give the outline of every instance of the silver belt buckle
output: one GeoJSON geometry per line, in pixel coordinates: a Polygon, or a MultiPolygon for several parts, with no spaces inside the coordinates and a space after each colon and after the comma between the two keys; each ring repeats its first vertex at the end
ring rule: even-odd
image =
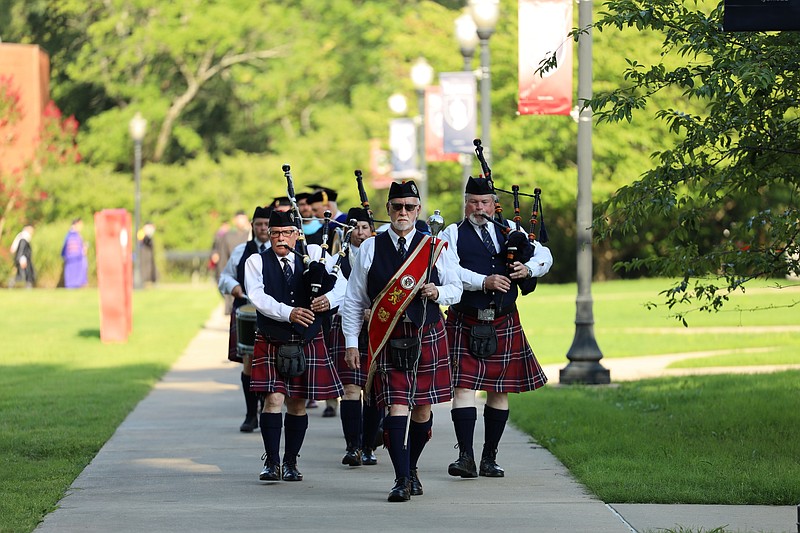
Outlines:
{"type": "Polygon", "coordinates": [[[489,308],[487,309],[478,309],[477,318],[483,321],[493,321],[495,317],[495,308],[489,308]]]}

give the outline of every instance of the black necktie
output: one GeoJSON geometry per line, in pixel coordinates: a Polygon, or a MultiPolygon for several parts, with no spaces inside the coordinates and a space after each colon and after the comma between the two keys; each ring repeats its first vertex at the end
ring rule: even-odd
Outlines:
{"type": "Polygon", "coordinates": [[[496,248],[487,229],[486,224],[480,226],[482,240],[488,251],[493,255],[496,253],[496,248]]]}
{"type": "Polygon", "coordinates": [[[405,245],[406,241],[404,237],[399,237],[398,240],[398,252],[402,260],[403,259],[404,259],[406,255],[406,249],[405,245]]]}
{"type": "Polygon", "coordinates": [[[266,248],[265,244],[262,243],[259,248],[259,252],[263,253],[266,249],[266,248]]]}
{"type": "Polygon", "coordinates": [[[284,264],[283,268],[283,272],[287,283],[291,283],[291,281],[293,273],[291,266],[290,266],[288,258],[283,258],[282,260],[284,264]]]}

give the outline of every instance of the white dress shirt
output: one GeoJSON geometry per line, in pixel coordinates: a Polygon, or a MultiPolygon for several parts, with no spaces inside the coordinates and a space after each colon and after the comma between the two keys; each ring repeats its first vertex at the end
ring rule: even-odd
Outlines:
{"type": "MultiPolygon", "coordinates": [[[[233,289],[240,284],[236,277],[237,274],[236,269],[243,255],[247,243],[245,242],[236,246],[232,251],[228,261],[220,274],[220,278],[218,284],[218,289],[221,294],[231,294],[233,289]]],[[[267,250],[272,246],[270,242],[263,243],[255,239],[256,244],[259,248],[263,244],[267,250]]]]}
{"type": "MultiPolygon", "coordinates": [[[[363,323],[364,309],[371,309],[372,303],[367,293],[367,275],[375,254],[375,238],[370,237],[362,243],[356,256],[351,259],[352,270],[347,285],[343,304],[341,310],[343,329],[346,348],[358,348],[358,337],[363,323]]],[[[457,303],[460,299],[463,290],[461,281],[458,276],[458,264],[453,264],[451,255],[443,252],[439,256],[434,266],[438,272],[440,283],[437,287],[439,294],[435,302],[440,305],[447,306],[457,303]]],[[[399,237],[391,227],[388,232],[396,249],[399,237]]],[[[417,231],[413,230],[405,236],[407,249],[411,243],[417,231]]]]}

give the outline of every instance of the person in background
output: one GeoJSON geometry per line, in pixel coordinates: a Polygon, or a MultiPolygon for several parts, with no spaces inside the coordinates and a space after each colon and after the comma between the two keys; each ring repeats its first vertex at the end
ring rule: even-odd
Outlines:
{"type": "MultiPolygon", "coordinates": [[[[243,210],[238,210],[235,214],[233,220],[233,227],[222,236],[219,249],[220,261],[223,269],[232,253],[236,247],[248,241],[250,237],[251,227],[251,221],[243,210]]],[[[230,315],[232,311],[233,298],[228,294],[225,303],[225,314],[230,315]]]]}
{"type": "Polygon", "coordinates": [[[492,216],[495,211],[496,197],[488,179],[469,177],[465,191],[464,220],[446,227],[441,237],[448,243],[448,254],[453,254],[459,265],[463,289],[462,301],[450,306],[446,325],[453,366],[453,383],[455,388],[451,414],[460,456],[447,468],[450,476],[473,479],[479,475],[493,478],[504,477],[504,471],[496,462],[499,443],[509,416],[508,394],[534,390],[545,385],[547,379],[528,343],[520,322],[516,301],[520,293],[520,286],[546,274],[554,261],[549,250],[538,242],[533,242],[533,255],[525,264],[517,261],[507,265],[508,236],[481,215],[492,216]],[[479,467],[474,463],[473,434],[477,418],[476,391],[486,391],[487,397],[483,412],[485,435],[479,467]]]}
{"type": "Polygon", "coordinates": [[[15,237],[10,248],[10,252],[14,257],[14,261],[16,269],[16,278],[10,282],[8,286],[13,286],[20,282],[24,284],[26,288],[31,288],[35,286],[36,280],[35,270],[32,259],[32,249],[31,242],[34,231],[34,227],[28,223],[15,237]]]}
{"type": "Polygon", "coordinates": [[[87,285],[88,281],[87,277],[88,265],[87,257],[88,247],[84,241],[81,234],[84,224],[81,218],[77,218],[72,221],[69,231],[66,236],[62,247],[61,254],[64,264],[64,270],[63,275],[65,288],[81,288],[87,285]]]}
{"type": "Polygon", "coordinates": [[[151,222],[146,222],[140,231],[138,236],[141,243],[140,250],[140,263],[142,282],[147,283],[156,283],[158,279],[158,275],[156,267],[153,238],[156,230],[155,225],[151,222]]]}

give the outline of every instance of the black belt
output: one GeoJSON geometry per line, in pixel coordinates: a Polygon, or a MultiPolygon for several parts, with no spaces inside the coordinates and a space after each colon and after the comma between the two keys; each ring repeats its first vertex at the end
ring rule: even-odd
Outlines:
{"type": "MultiPolygon", "coordinates": [[[[474,307],[459,303],[451,306],[451,309],[462,314],[475,318],[479,318],[479,309],[474,307]]],[[[517,311],[516,304],[511,305],[499,310],[495,310],[494,318],[495,320],[517,311]]]]}

